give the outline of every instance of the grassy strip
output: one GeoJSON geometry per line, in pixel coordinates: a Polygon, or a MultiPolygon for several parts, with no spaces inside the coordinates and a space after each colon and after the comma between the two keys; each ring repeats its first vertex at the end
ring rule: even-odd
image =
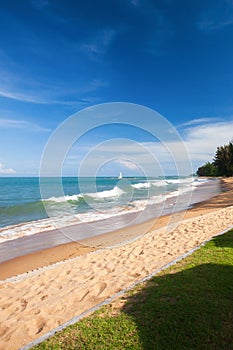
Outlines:
{"type": "Polygon", "coordinates": [[[221,236],[216,237],[199,250],[175,265],[165,270],[149,281],[136,287],[125,296],[109,305],[103,307],[92,315],[71,326],[34,348],[35,349],[64,349],[68,350],[75,349],[147,349],[162,349],[167,350],[174,349],[233,349],[233,230],[221,236]]]}

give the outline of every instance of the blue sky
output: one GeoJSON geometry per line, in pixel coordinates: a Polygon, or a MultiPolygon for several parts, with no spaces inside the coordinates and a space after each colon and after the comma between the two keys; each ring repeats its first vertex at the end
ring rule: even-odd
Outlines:
{"type": "MultiPolygon", "coordinates": [[[[45,146],[52,133],[66,118],[82,109],[96,104],[114,102],[127,102],[139,104],[156,110],[175,126],[180,133],[190,154],[194,168],[213,158],[217,145],[227,143],[233,138],[233,4],[232,0],[113,0],[89,1],[26,0],[18,1],[1,1],[0,12],[0,176],[36,176],[39,172],[40,160],[45,146]]],[[[71,150],[65,164],[64,175],[76,175],[83,154],[98,142],[106,140],[106,130],[97,130],[71,150]]],[[[131,174],[133,170],[132,164],[116,159],[106,171],[106,175],[113,175],[122,169],[125,174],[131,174]]],[[[159,145],[147,135],[134,131],[130,137],[148,147],[154,152],[159,153],[159,145]]],[[[112,128],[108,130],[110,137],[125,136],[127,132],[122,127],[121,131],[112,128]]],[[[164,171],[169,173],[167,166],[164,162],[164,171]]]]}

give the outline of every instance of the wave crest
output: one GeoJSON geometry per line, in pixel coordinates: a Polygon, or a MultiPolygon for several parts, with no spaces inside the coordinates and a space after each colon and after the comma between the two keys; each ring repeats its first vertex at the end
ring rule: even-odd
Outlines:
{"type": "Polygon", "coordinates": [[[116,186],[113,189],[109,190],[102,191],[93,193],[89,193],[70,195],[66,195],[62,197],[51,197],[47,199],[44,200],[44,201],[60,203],[71,201],[77,202],[86,198],[90,197],[96,199],[112,198],[116,197],[120,197],[124,192],[123,190],[116,186]]]}
{"type": "Polygon", "coordinates": [[[149,182],[143,182],[145,183],[141,183],[133,184],[132,187],[137,189],[146,188],[150,188],[151,187],[151,183],[149,182]]]}

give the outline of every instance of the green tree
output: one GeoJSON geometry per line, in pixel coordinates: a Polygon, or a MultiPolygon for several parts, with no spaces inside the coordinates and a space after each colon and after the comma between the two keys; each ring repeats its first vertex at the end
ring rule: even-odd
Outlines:
{"type": "Polygon", "coordinates": [[[220,176],[225,176],[230,177],[228,176],[233,176],[233,145],[231,141],[228,145],[226,145],[218,147],[216,152],[213,164],[214,164],[217,169],[217,175],[220,176]]]}
{"type": "Polygon", "coordinates": [[[212,163],[209,162],[202,166],[198,168],[197,173],[198,176],[224,176],[229,177],[233,176],[233,139],[229,144],[222,146],[217,147],[216,153],[214,159],[212,163]]]}
{"type": "Polygon", "coordinates": [[[228,176],[233,176],[233,144],[231,141],[229,144],[229,164],[230,162],[229,167],[229,171],[230,175],[228,176]]]}
{"type": "Polygon", "coordinates": [[[198,168],[197,173],[198,176],[204,176],[213,177],[217,176],[217,170],[216,166],[212,163],[209,162],[207,163],[201,167],[198,168]]]}

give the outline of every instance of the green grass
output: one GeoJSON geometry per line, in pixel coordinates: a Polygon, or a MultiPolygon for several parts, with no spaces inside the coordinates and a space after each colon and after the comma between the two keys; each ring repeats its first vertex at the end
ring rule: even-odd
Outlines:
{"type": "Polygon", "coordinates": [[[121,299],[107,306],[103,307],[92,315],[58,333],[53,337],[33,349],[62,349],[66,350],[75,349],[143,349],[147,350],[152,349],[176,350],[183,349],[224,349],[228,350],[233,349],[233,230],[214,239],[190,256],[164,271],[144,284],[137,286],[121,299]]]}

